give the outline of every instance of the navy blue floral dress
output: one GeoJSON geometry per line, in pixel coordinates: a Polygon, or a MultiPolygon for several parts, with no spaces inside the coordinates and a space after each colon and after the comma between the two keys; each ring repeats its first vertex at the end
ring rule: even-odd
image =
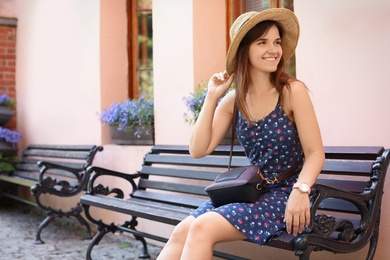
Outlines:
{"type": "MultiPolygon", "coordinates": [[[[240,142],[244,148],[250,164],[255,164],[259,166],[265,177],[275,177],[293,165],[300,160],[303,154],[295,123],[288,118],[278,103],[274,110],[263,119],[258,121],[250,126],[240,112],[238,113],[237,124],[237,135],[240,142]]],[[[215,208],[210,200],[207,201],[197,209],[191,213],[192,216],[197,217],[206,212],[211,210],[220,214],[224,217],[250,240],[261,245],[265,245],[272,237],[280,235],[281,231],[286,228],[283,221],[286,203],[293,186],[303,165],[301,165],[296,170],[297,174],[292,177],[277,184],[269,186],[266,191],[256,203],[232,203],[215,208]]]]}

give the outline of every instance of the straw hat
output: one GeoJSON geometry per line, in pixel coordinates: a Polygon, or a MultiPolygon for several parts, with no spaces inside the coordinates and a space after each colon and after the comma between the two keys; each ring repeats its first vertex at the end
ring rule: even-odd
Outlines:
{"type": "Polygon", "coordinates": [[[297,45],[300,30],[298,20],[294,13],[287,9],[283,8],[274,8],[259,12],[248,12],[241,15],[236,19],[230,29],[230,35],[231,43],[228,50],[226,60],[226,69],[229,74],[233,73],[234,69],[236,52],[242,40],[249,30],[259,23],[268,20],[276,21],[284,28],[284,36],[281,45],[282,47],[284,60],[287,61],[293,54],[297,45]]]}

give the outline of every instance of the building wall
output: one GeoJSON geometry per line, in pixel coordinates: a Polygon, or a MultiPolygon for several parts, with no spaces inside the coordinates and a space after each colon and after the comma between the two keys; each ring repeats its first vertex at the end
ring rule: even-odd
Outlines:
{"type": "Polygon", "coordinates": [[[101,125],[97,118],[97,114],[100,110],[101,99],[100,58],[100,1],[89,0],[83,1],[72,0],[68,1],[33,0],[29,1],[15,0],[16,15],[18,19],[17,44],[17,62],[16,66],[17,82],[16,88],[17,94],[17,128],[24,134],[20,146],[22,148],[31,143],[64,144],[81,144],[100,143],[101,133],[101,125]]]}
{"type": "Polygon", "coordinates": [[[377,0],[366,2],[349,0],[343,1],[295,1],[295,11],[301,22],[301,37],[297,52],[297,74],[308,86],[312,93],[324,140],[325,145],[377,145],[390,146],[390,138],[386,138],[390,129],[390,125],[386,118],[387,112],[390,108],[389,97],[390,93],[388,71],[388,63],[390,56],[387,47],[390,42],[390,31],[386,28],[390,21],[390,2],[385,0],[377,0]]]}
{"type": "Polygon", "coordinates": [[[190,126],[184,124],[183,114],[186,110],[182,97],[188,94],[194,88],[194,77],[193,28],[193,23],[192,0],[183,1],[181,0],[154,0],[153,5],[153,56],[155,111],[155,141],[159,144],[187,144],[189,139],[190,130],[190,126]]]}
{"type": "MultiPolygon", "coordinates": [[[[390,31],[388,27],[390,20],[390,2],[386,0],[360,1],[346,0],[342,1],[332,0],[326,1],[312,0],[310,1],[294,1],[294,9],[300,21],[301,29],[301,36],[297,51],[297,76],[306,83],[311,92],[325,145],[378,145],[390,148],[390,140],[388,134],[390,130],[389,116],[390,104],[390,80],[388,73],[390,54],[388,47],[390,43],[390,31]]],[[[390,230],[390,178],[388,174],[382,205],[380,238],[375,259],[386,259],[390,253],[390,234],[386,231],[390,230]]],[[[351,254],[347,259],[365,259],[363,254],[351,254]]]]}

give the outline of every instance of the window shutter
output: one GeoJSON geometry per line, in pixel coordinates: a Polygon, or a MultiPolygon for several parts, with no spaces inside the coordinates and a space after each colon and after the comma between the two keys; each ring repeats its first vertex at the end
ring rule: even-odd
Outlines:
{"type": "Polygon", "coordinates": [[[253,11],[257,11],[259,12],[270,8],[270,0],[245,0],[245,12],[253,11]]]}

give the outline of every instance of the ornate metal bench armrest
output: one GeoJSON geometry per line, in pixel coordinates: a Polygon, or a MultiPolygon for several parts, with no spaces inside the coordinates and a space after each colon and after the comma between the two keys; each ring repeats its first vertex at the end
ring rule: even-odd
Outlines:
{"type": "Polygon", "coordinates": [[[323,200],[331,198],[344,200],[348,201],[356,206],[362,215],[364,214],[368,214],[367,203],[368,200],[375,196],[377,184],[370,181],[364,191],[360,193],[355,193],[342,190],[330,187],[325,185],[317,184],[313,185],[312,190],[312,194],[314,194],[311,199],[312,201],[312,217],[315,214],[320,204],[323,200]]]}
{"type": "Polygon", "coordinates": [[[75,178],[79,181],[77,182],[81,182],[84,175],[84,169],[80,168],[74,168],[63,165],[58,164],[44,161],[40,161],[36,164],[40,167],[41,167],[39,176],[38,181],[40,183],[44,180],[44,176],[47,172],[47,171],[51,169],[52,170],[54,169],[66,171],[70,173],[75,176],[75,178]]]}
{"type": "MultiPolygon", "coordinates": [[[[309,230],[309,233],[321,237],[331,239],[332,235],[336,232],[340,241],[349,242],[353,240],[359,234],[360,234],[366,230],[369,224],[371,216],[370,210],[367,201],[374,196],[376,189],[367,188],[361,193],[354,193],[341,190],[324,185],[316,184],[312,186],[311,207],[311,222],[309,230]],[[321,211],[320,203],[326,199],[339,199],[347,201],[353,204],[359,212],[361,216],[361,221],[359,227],[354,227],[353,223],[350,220],[342,218],[338,219],[333,216],[328,216],[321,211]]],[[[301,241],[303,239],[299,239],[295,242],[301,241]]]]}
{"type": "Polygon", "coordinates": [[[93,166],[87,167],[87,173],[91,176],[88,183],[87,188],[86,194],[90,194],[92,195],[96,194],[105,195],[116,194],[115,197],[120,198],[124,198],[124,193],[121,189],[117,188],[110,189],[108,186],[104,186],[100,183],[94,184],[98,177],[105,176],[112,176],[124,179],[129,182],[132,188],[132,191],[134,191],[138,188],[134,180],[141,175],[138,173],[132,174],[128,174],[107,169],[99,167],[93,166]]]}
{"type": "Polygon", "coordinates": [[[31,187],[31,190],[37,202],[41,194],[47,193],[63,197],[68,197],[73,196],[81,191],[85,189],[86,181],[90,178],[86,174],[84,170],[79,168],[74,168],[49,162],[41,161],[37,162],[37,164],[40,168],[40,172],[38,177],[38,181],[35,186],[31,187]],[[60,171],[56,175],[55,171],[60,171]],[[77,179],[72,181],[72,178],[77,179]],[[54,176],[50,174],[53,172],[54,176]]]}

